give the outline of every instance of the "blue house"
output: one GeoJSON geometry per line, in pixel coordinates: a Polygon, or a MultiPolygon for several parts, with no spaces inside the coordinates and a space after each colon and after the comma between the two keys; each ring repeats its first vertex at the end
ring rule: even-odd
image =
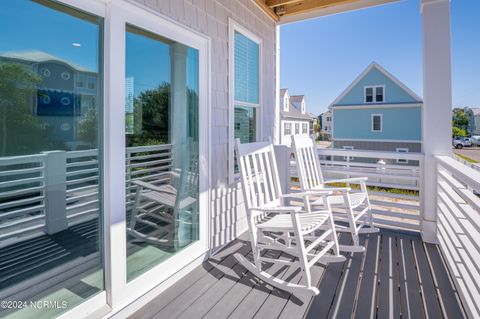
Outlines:
{"type": "Polygon", "coordinates": [[[332,138],[334,148],[406,152],[422,152],[422,99],[405,85],[374,61],[351,83],[329,107],[333,114],[332,138]]]}

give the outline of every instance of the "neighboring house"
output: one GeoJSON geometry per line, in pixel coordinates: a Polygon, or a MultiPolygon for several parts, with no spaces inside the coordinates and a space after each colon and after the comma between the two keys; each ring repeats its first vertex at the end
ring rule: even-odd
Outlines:
{"type": "Polygon", "coordinates": [[[422,99],[405,85],[374,61],[351,83],[329,107],[332,113],[333,119],[332,135],[334,148],[406,152],[422,152],[422,99]]]}
{"type": "Polygon", "coordinates": [[[310,136],[315,135],[316,138],[317,136],[317,132],[315,132],[315,127],[318,123],[319,125],[319,120],[317,116],[316,116],[312,113],[308,113],[308,114],[310,117],[310,122],[309,129],[310,127],[309,134],[310,136]]]}
{"type": "Polygon", "coordinates": [[[309,136],[312,118],[312,115],[306,112],[306,103],[304,95],[290,95],[287,89],[280,89],[280,127],[281,131],[280,138],[280,144],[291,146],[291,135],[302,135],[309,136]]]}
{"type": "Polygon", "coordinates": [[[332,117],[332,111],[329,110],[321,114],[321,133],[331,136],[333,122],[332,117]]]}
{"type": "Polygon", "coordinates": [[[101,89],[98,84],[98,73],[58,57],[39,50],[30,50],[26,51],[0,52],[0,63],[14,63],[23,65],[39,76],[40,83],[36,92],[36,97],[32,104],[32,114],[36,115],[43,123],[44,127],[48,127],[52,130],[54,143],[64,143],[68,149],[75,149],[75,145],[79,144],[77,137],[77,127],[82,115],[87,114],[100,100],[101,89]]]}
{"type": "Polygon", "coordinates": [[[480,108],[465,108],[465,112],[468,116],[469,121],[467,129],[469,134],[472,135],[480,135],[480,108]]]}

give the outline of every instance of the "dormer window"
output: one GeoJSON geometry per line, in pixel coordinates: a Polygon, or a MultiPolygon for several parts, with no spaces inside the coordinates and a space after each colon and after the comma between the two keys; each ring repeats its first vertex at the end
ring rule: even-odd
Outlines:
{"type": "Polygon", "coordinates": [[[367,86],[365,87],[364,96],[365,103],[383,103],[385,99],[384,96],[385,87],[383,85],[381,86],[367,86]]]}
{"type": "Polygon", "coordinates": [[[289,109],[289,100],[288,96],[285,96],[284,99],[284,111],[288,111],[289,109]]]}

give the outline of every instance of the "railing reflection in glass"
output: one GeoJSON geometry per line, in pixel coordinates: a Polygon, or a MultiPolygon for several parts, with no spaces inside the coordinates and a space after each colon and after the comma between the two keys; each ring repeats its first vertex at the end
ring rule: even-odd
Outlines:
{"type": "Polygon", "coordinates": [[[36,309],[29,306],[0,309],[0,317],[53,317],[75,306],[104,289],[102,246],[101,164],[102,144],[101,137],[102,91],[102,47],[103,19],[51,1],[4,0],[1,4],[0,17],[0,156],[0,300],[47,302],[52,306],[36,309]]]}
{"type": "Polygon", "coordinates": [[[126,45],[125,114],[126,150],[126,200],[127,238],[127,280],[131,280],[164,261],[199,238],[198,224],[199,220],[198,189],[199,185],[198,144],[198,50],[186,46],[127,24],[126,45]]]}

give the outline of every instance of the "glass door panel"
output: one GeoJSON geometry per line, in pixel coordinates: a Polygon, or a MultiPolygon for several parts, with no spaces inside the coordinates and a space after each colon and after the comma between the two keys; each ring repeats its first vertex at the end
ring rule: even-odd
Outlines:
{"type": "Polygon", "coordinates": [[[70,309],[104,290],[103,259],[102,164],[103,64],[103,19],[51,1],[2,0],[0,12],[0,141],[0,300],[7,301],[0,309],[0,317],[15,318],[52,318],[70,309]]]}
{"type": "Polygon", "coordinates": [[[127,277],[128,281],[161,263],[181,250],[199,240],[199,159],[198,128],[199,56],[198,50],[132,26],[127,24],[126,43],[125,113],[126,164],[127,277]]]}

